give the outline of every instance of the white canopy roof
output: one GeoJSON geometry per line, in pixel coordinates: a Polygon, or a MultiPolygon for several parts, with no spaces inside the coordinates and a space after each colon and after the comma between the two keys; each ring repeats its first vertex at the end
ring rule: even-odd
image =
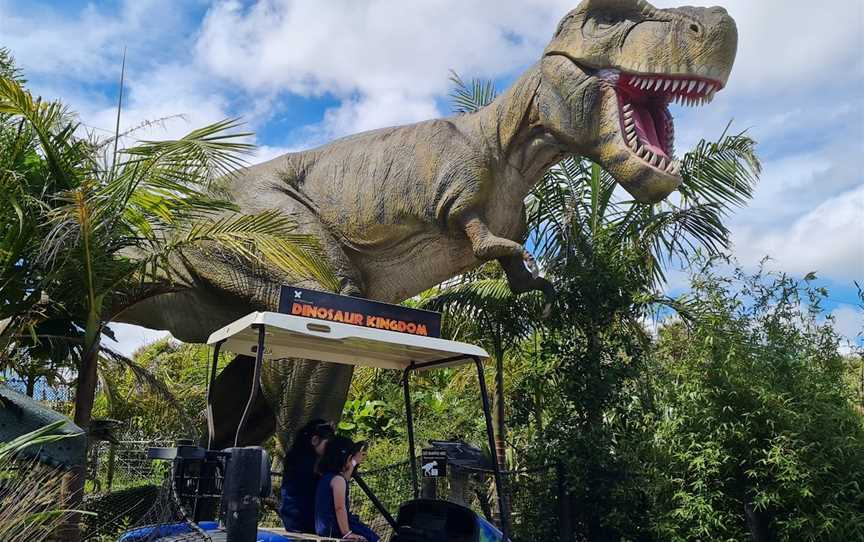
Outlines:
{"type": "Polygon", "coordinates": [[[257,349],[258,330],[252,326],[265,325],[265,358],[296,358],[390,369],[404,369],[414,362],[420,363],[466,356],[449,364],[469,363],[472,356],[484,359],[489,357],[486,351],[479,347],[465,343],[321,320],[274,312],[254,312],[214,332],[207,341],[211,345],[225,340],[221,348],[235,353],[254,357],[257,349]]]}

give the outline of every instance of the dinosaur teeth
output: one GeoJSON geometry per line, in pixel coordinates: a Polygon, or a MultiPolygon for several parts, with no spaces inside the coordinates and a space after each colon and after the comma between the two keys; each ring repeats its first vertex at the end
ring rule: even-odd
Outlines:
{"type": "Polygon", "coordinates": [[[666,79],[664,85],[663,90],[665,91],[669,89],[673,82],[671,79],[666,79]]]}
{"type": "Polygon", "coordinates": [[[688,87],[686,92],[690,93],[693,89],[696,86],[697,82],[696,80],[691,80],[688,87]]]}
{"type": "Polygon", "coordinates": [[[680,85],[681,81],[677,80],[675,80],[672,85],[671,91],[674,92],[676,92],[680,85]]]}
{"type": "Polygon", "coordinates": [[[708,85],[706,82],[702,81],[703,82],[700,82],[696,93],[703,94],[705,89],[708,85]]]}

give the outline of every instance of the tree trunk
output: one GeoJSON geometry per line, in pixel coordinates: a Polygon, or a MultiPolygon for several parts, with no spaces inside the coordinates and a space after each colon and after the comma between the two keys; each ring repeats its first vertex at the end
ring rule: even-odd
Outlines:
{"type": "MultiPolygon", "coordinates": [[[[84,352],[82,358],[77,377],[74,405],[74,423],[88,433],[98,380],[97,370],[100,347],[101,326],[96,325],[96,332],[88,330],[85,334],[84,352]]],[[[86,476],[86,465],[82,464],[74,467],[64,476],[63,489],[64,508],[75,510],[79,510],[83,501],[86,476]]],[[[81,537],[79,526],[80,514],[71,514],[66,523],[58,528],[58,540],[78,542],[81,537]]]]}
{"type": "MultiPolygon", "coordinates": [[[[499,339],[494,351],[494,355],[496,366],[494,399],[493,406],[493,424],[494,428],[495,452],[499,466],[502,471],[507,471],[506,444],[505,392],[504,387],[504,350],[499,339]]],[[[502,503],[506,515],[509,516],[509,503],[507,497],[508,476],[503,477],[504,485],[502,495],[497,495],[497,497],[502,503]]],[[[501,518],[502,524],[505,518],[501,518]]]]}
{"type": "Polygon", "coordinates": [[[495,432],[495,442],[496,448],[495,452],[501,469],[506,470],[507,466],[506,461],[506,430],[503,365],[503,352],[499,356],[496,352],[496,365],[493,421],[495,432]]]}
{"type": "Polygon", "coordinates": [[[26,377],[27,381],[26,382],[26,395],[31,398],[34,397],[36,378],[38,378],[33,375],[29,373],[26,377]]]}

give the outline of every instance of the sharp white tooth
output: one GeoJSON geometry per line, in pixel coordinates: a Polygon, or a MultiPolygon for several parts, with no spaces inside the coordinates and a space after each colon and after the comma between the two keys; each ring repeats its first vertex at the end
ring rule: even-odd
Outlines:
{"type": "Polygon", "coordinates": [[[713,100],[717,90],[713,89],[707,94],[706,98],[709,103],[713,100]]]}
{"type": "Polygon", "coordinates": [[[632,105],[629,103],[625,103],[622,108],[625,113],[632,112],[632,105]]]}
{"type": "Polygon", "coordinates": [[[669,89],[672,84],[672,80],[670,79],[666,79],[664,83],[663,90],[665,91],[669,89]]]}
{"type": "Polygon", "coordinates": [[[699,83],[699,85],[697,91],[698,94],[703,94],[706,87],[707,86],[708,86],[707,82],[703,81],[699,83]]]}
{"type": "Polygon", "coordinates": [[[697,82],[696,80],[691,80],[687,89],[687,92],[690,93],[693,89],[697,82]]]}
{"type": "Polygon", "coordinates": [[[651,80],[649,79],[643,79],[641,85],[641,89],[645,90],[650,86],[651,82],[651,80]]]}
{"type": "Polygon", "coordinates": [[[680,80],[675,80],[673,83],[671,90],[672,92],[676,92],[681,82],[680,80]]]}
{"type": "Polygon", "coordinates": [[[639,154],[638,154],[640,158],[646,159],[650,153],[647,149],[644,148],[640,150],[639,154]]]}
{"type": "Polygon", "coordinates": [[[654,86],[654,90],[659,90],[663,82],[663,80],[661,79],[656,79],[655,82],[654,86]]]}

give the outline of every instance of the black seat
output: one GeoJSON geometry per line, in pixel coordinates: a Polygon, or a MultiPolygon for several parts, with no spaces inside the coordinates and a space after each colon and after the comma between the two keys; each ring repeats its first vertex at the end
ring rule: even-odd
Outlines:
{"type": "Polygon", "coordinates": [[[479,540],[479,531],[477,518],[474,512],[468,509],[450,502],[434,500],[420,499],[403,504],[398,515],[396,533],[392,542],[475,542],[479,540]]]}

